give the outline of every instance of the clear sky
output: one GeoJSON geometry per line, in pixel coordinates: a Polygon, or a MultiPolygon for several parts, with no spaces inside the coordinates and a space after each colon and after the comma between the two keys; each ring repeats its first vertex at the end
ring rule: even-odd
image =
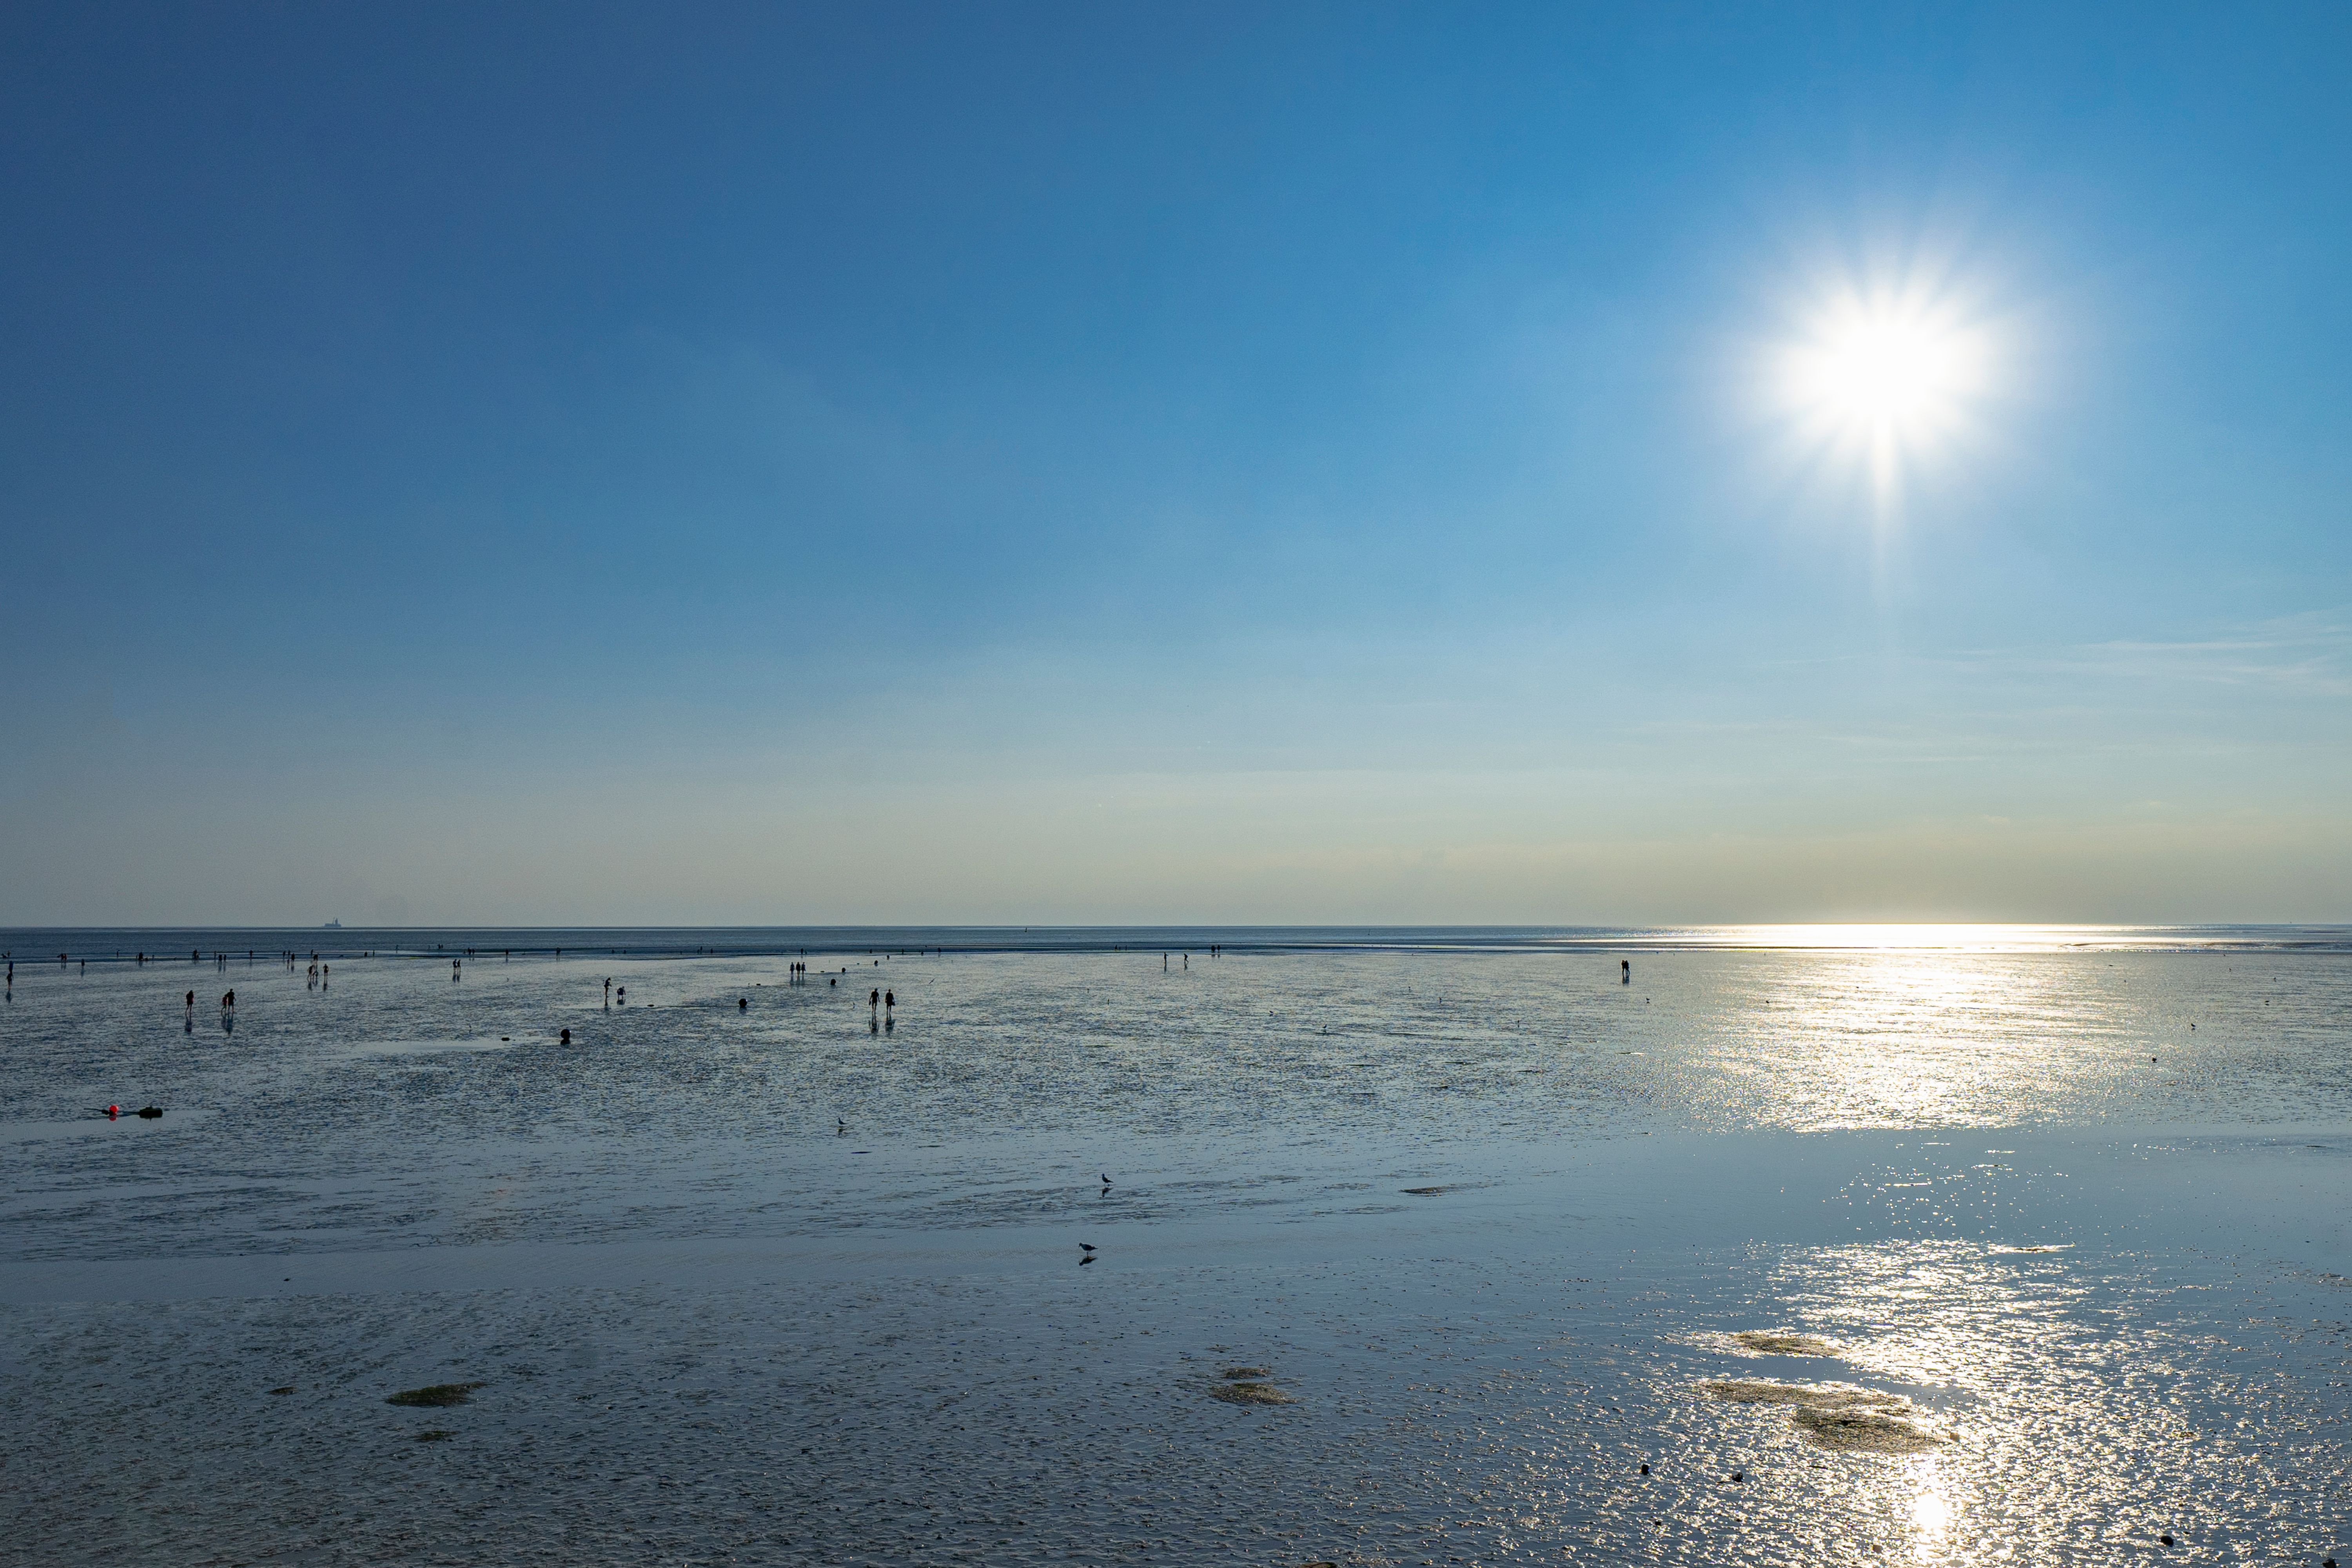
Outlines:
{"type": "Polygon", "coordinates": [[[0,14],[0,922],[1531,921],[2352,919],[2352,12],[2340,5],[55,5],[18,0],[0,14]]]}

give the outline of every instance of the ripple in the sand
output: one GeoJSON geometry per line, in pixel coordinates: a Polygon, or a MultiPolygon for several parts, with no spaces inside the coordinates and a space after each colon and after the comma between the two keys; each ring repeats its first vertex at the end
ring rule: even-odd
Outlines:
{"type": "Polygon", "coordinates": [[[1889,1454],[1914,1454],[1934,1450],[1957,1441],[1953,1435],[1933,1429],[1906,1415],[1881,1410],[1802,1406],[1792,1412],[1791,1419],[1802,1438],[1817,1447],[1836,1451],[1889,1454]]]}
{"type": "Polygon", "coordinates": [[[1856,1388],[1784,1384],[1760,1380],[1720,1379],[1699,1383],[1700,1391],[1716,1399],[1730,1403],[1787,1405],[1829,1410],[1855,1409],[1906,1409],[1909,1403],[1900,1396],[1856,1388]]]}
{"type": "Polygon", "coordinates": [[[1774,1331],[1739,1331],[1731,1336],[1735,1342],[1748,1350],[1760,1353],[1780,1355],[1833,1357],[1841,1353],[1840,1348],[1831,1342],[1817,1336],[1795,1332],[1774,1331]]]}

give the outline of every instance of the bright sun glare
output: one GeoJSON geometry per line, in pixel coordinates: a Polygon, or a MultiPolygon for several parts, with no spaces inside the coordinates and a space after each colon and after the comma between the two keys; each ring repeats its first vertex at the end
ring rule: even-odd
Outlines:
{"type": "Polygon", "coordinates": [[[1784,362],[1784,393],[1809,447],[1863,459],[1883,498],[1891,499],[1906,465],[1948,447],[1967,429],[1973,405],[1988,387],[1985,335],[1947,302],[1912,291],[1848,289],[1822,301],[1805,322],[1784,362]]]}
{"type": "Polygon", "coordinates": [[[1936,398],[1952,390],[1956,380],[1953,342],[1916,321],[1895,320],[1856,321],[1821,351],[1816,366],[1817,395],[1844,418],[1861,423],[1901,423],[1928,409],[1936,398]]]}

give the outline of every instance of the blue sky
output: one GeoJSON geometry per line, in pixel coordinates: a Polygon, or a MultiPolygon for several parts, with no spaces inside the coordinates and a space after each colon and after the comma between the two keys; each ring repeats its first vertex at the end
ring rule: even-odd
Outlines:
{"type": "Polygon", "coordinates": [[[1,21],[0,649],[11,698],[0,744],[0,922],[121,921],[2224,920],[2352,918],[2352,22],[2340,8],[1286,6],[16,7],[1,21]],[[1850,455],[1805,441],[1774,372],[1825,298],[1924,289],[1991,347],[1961,427],[1913,451],[1891,501],[1850,455]]]}

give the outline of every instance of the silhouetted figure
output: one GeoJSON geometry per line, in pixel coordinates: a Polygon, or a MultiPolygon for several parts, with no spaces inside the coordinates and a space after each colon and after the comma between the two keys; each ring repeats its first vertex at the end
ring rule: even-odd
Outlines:
{"type": "Polygon", "coordinates": [[[895,992],[885,992],[884,1004],[886,1010],[895,1007],[895,992]]]}
{"type": "Polygon", "coordinates": [[[1630,959],[1621,959],[1621,984],[1630,984],[1630,959]]]}
{"type": "Polygon", "coordinates": [[[739,1011],[748,1011],[748,997],[740,997],[739,1000],[739,1011]]]}
{"type": "Polygon", "coordinates": [[[879,993],[878,988],[869,992],[869,1008],[877,1007],[879,1003],[879,993]]]}
{"type": "Polygon", "coordinates": [[[566,1046],[571,1045],[571,1032],[567,1027],[561,1030],[560,1044],[566,1046]]]}
{"type": "Polygon", "coordinates": [[[235,993],[233,989],[224,993],[221,1003],[224,1010],[233,1009],[235,1005],[235,993]]]}

